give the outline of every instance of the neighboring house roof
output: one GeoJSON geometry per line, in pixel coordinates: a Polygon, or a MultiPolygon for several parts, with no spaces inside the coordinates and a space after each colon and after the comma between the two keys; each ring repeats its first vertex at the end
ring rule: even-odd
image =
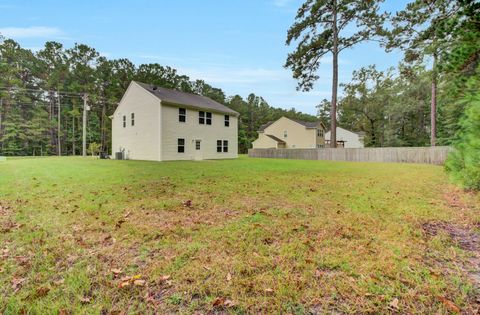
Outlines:
{"type": "MultiPolygon", "coordinates": [[[[282,118],[286,118],[304,126],[305,127],[309,129],[316,129],[319,123],[319,121],[316,121],[312,122],[299,120],[290,118],[283,116],[277,120],[278,122],[278,120],[282,118]]],[[[258,132],[264,132],[264,130],[275,122],[277,121],[275,121],[270,121],[264,124],[259,127],[258,132]]],[[[321,125],[323,126],[324,125],[320,122],[321,125]]],[[[325,125],[324,128],[325,130],[325,125]]]]}
{"type": "MultiPolygon", "coordinates": [[[[337,127],[337,134],[339,130],[342,130],[349,133],[354,134],[358,136],[364,136],[365,134],[366,133],[362,131],[358,132],[352,131],[339,127],[337,127]]],[[[329,130],[325,133],[328,134],[330,133],[330,130],[329,130]]]]}
{"type": "Polygon", "coordinates": [[[260,126],[258,131],[261,132],[262,132],[269,126],[274,123],[274,121],[270,121],[260,126]]]}
{"type": "Polygon", "coordinates": [[[312,122],[299,120],[295,119],[290,119],[306,127],[307,128],[317,128],[317,127],[319,123],[320,122],[316,121],[312,122]]]}
{"type": "Polygon", "coordinates": [[[214,111],[224,113],[230,114],[238,116],[239,113],[231,109],[226,106],[215,101],[205,96],[198,95],[165,88],[159,87],[149,84],[134,81],[139,85],[162,101],[168,103],[176,105],[182,105],[195,108],[214,111]]]}
{"type": "Polygon", "coordinates": [[[276,141],[277,143],[286,144],[286,142],[279,138],[275,136],[267,134],[266,136],[267,136],[276,141]]]}

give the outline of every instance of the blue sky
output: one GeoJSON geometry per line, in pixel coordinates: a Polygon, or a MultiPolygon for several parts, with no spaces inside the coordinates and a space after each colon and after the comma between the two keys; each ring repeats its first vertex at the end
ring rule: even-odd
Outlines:
{"type": "MultiPolygon", "coordinates": [[[[296,92],[296,82],[291,76],[291,72],[283,67],[287,54],[294,48],[285,46],[286,33],[302,0],[176,0],[148,1],[144,0],[128,1],[62,1],[46,0],[40,1],[0,0],[0,33],[17,41],[24,47],[39,50],[47,40],[55,40],[70,48],[76,42],[90,45],[109,58],[128,58],[136,64],[156,62],[173,67],[194,79],[203,79],[211,85],[222,88],[228,96],[238,94],[245,97],[252,92],[265,98],[271,106],[292,108],[315,115],[315,107],[322,99],[331,97],[331,62],[327,56],[319,70],[320,79],[310,93],[296,92]]],[[[339,82],[348,82],[354,69],[373,64],[382,69],[397,65],[401,58],[401,52],[386,53],[375,43],[363,43],[352,49],[344,51],[340,57],[339,82]]],[[[386,11],[402,10],[407,0],[387,0],[383,7],[386,11]]]]}

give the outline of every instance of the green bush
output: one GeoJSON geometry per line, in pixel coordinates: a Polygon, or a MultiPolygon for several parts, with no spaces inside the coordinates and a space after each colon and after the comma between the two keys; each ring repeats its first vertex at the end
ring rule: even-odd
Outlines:
{"type": "Polygon", "coordinates": [[[446,162],[446,169],[453,181],[467,189],[480,190],[480,94],[478,91],[464,99],[467,103],[466,110],[460,125],[461,127],[458,135],[458,139],[454,145],[454,151],[450,153],[446,162]]]}

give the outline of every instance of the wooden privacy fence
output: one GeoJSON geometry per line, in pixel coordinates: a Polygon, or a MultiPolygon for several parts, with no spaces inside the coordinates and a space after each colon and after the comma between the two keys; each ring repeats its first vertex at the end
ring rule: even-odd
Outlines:
{"type": "Polygon", "coordinates": [[[275,158],[292,159],[315,160],[355,161],[360,162],[389,162],[414,163],[435,164],[440,165],[444,163],[448,154],[452,149],[446,146],[439,146],[435,147],[394,147],[372,148],[334,148],[312,149],[249,149],[248,153],[249,157],[262,158],[275,158]]]}

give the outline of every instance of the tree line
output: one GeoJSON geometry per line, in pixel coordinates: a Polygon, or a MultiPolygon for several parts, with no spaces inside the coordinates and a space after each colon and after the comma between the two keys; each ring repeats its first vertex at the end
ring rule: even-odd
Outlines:
{"type": "Polygon", "coordinates": [[[87,143],[101,151],[109,152],[111,145],[111,122],[109,118],[132,80],[148,83],[163,87],[206,96],[239,112],[241,116],[239,126],[239,151],[245,153],[256,138],[259,126],[269,121],[285,116],[292,118],[313,121],[317,117],[296,111],[294,108],[287,110],[270,106],[262,97],[252,93],[245,99],[238,95],[228,97],[222,89],[214,87],[201,80],[191,80],[188,76],[178,73],[176,69],[156,63],[142,64],[137,66],[128,59],[119,59],[109,60],[93,48],[83,44],[76,44],[71,48],[66,48],[59,42],[46,42],[43,48],[37,52],[23,48],[12,39],[0,39],[0,155],[74,155],[81,154],[82,132],[83,96],[88,96],[87,143]]]}
{"type": "MultiPolygon", "coordinates": [[[[456,101],[461,98],[463,86],[459,82],[474,74],[462,71],[466,66],[475,68],[478,60],[478,46],[479,2],[475,0],[414,0],[408,3],[405,8],[393,14],[379,10],[383,0],[362,1],[354,0],[306,0],[299,8],[294,22],[288,31],[286,45],[295,45],[295,49],[287,57],[285,67],[291,69],[293,77],[298,80],[298,90],[310,91],[319,77],[318,69],[324,57],[332,57],[332,100],[323,100],[319,105],[319,117],[335,131],[337,123],[350,129],[366,131],[366,146],[399,146],[449,144],[455,139],[455,132],[458,131],[462,108],[456,101]],[[341,84],[344,90],[343,97],[338,99],[338,57],[345,50],[365,41],[376,41],[388,52],[399,48],[404,54],[404,59],[397,69],[381,71],[370,65],[355,71],[351,82],[341,84]],[[453,61],[452,56],[464,59],[453,61]],[[465,43],[470,45],[467,50],[465,43]]],[[[336,145],[336,135],[332,131],[330,144],[336,145]]]]}

